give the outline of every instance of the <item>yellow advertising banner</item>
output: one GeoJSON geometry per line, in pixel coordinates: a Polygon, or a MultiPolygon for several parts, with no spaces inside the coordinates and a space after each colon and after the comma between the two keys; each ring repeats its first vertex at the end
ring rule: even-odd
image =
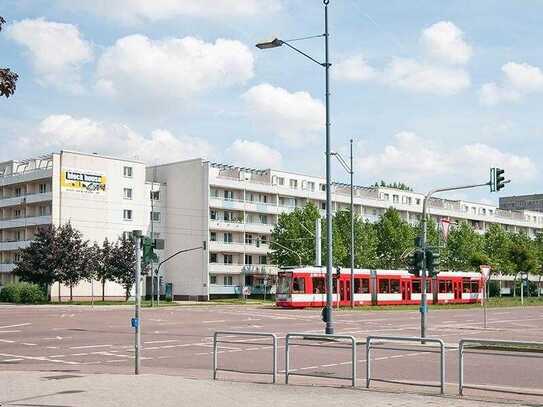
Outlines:
{"type": "Polygon", "coordinates": [[[94,194],[99,194],[106,191],[107,181],[105,175],[94,172],[82,170],[73,170],[63,169],[61,173],[61,189],[64,191],[71,191],[94,194]]]}

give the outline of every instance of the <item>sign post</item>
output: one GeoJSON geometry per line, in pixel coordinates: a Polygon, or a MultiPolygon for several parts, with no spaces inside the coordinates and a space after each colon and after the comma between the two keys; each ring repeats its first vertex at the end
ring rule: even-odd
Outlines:
{"type": "Polygon", "coordinates": [[[141,337],[141,324],[140,320],[141,298],[140,291],[141,269],[141,253],[140,249],[141,239],[141,231],[137,230],[132,231],[135,244],[135,256],[136,260],[135,281],[135,310],[134,317],[132,320],[132,326],[135,331],[134,353],[135,367],[135,374],[138,375],[140,368],[140,359],[141,337]]]}
{"type": "Polygon", "coordinates": [[[521,275],[521,305],[524,305],[524,286],[528,279],[528,275],[526,272],[522,272],[521,275]]]}
{"type": "Polygon", "coordinates": [[[487,329],[487,309],[486,305],[487,297],[487,283],[490,275],[491,267],[488,265],[480,265],[480,270],[483,277],[483,293],[482,302],[484,318],[484,329],[487,329]]]}

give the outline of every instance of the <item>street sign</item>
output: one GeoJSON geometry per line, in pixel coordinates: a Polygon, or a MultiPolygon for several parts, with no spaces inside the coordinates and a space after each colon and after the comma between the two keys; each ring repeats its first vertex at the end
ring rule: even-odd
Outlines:
{"type": "Polygon", "coordinates": [[[480,270],[483,277],[486,282],[489,278],[491,269],[491,266],[487,265],[480,265],[480,270]]]}

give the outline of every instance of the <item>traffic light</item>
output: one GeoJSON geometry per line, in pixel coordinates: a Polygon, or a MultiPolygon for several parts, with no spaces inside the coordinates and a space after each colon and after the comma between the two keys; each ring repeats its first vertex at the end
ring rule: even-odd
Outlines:
{"type": "Polygon", "coordinates": [[[436,276],[439,272],[438,270],[440,265],[440,257],[439,250],[437,249],[427,248],[426,251],[426,262],[428,273],[430,277],[436,276]]]}
{"type": "Polygon", "coordinates": [[[491,181],[490,179],[491,192],[497,192],[504,188],[505,184],[511,181],[505,179],[505,175],[504,177],[505,170],[500,168],[491,168],[491,181]]]}
{"type": "Polygon", "coordinates": [[[418,277],[420,277],[421,271],[424,267],[424,253],[422,249],[416,248],[413,252],[409,257],[408,264],[408,272],[418,277]]]}
{"type": "Polygon", "coordinates": [[[336,269],[336,278],[339,279],[341,274],[341,268],[338,266],[336,269]]]}
{"type": "Polygon", "coordinates": [[[152,262],[156,262],[158,261],[158,257],[154,252],[155,243],[152,238],[144,237],[142,243],[142,259],[144,264],[149,264],[152,262]]]}

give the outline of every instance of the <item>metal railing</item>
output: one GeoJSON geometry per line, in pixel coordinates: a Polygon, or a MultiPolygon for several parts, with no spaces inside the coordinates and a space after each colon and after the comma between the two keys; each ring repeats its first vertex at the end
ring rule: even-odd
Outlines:
{"type": "Polygon", "coordinates": [[[298,376],[315,377],[333,379],[350,380],[354,388],[356,385],[356,341],[355,337],[348,335],[323,335],[307,333],[289,333],[286,335],[285,356],[285,383],[288,384],[289,376],[297,375],[298,376]],[[297,373],[290,370],[290,346],[299,346],[325,348],[346,349],[351,349],[351,377],[347,377],[323,375],[308,373],[297,373]],[[346,339],[351,342],[351,346],[340,346],[337,342],[333,345],[321,344],[297,343],[291,343],[290,338],[301,338],[307,340],[319,340],[332,342],[337,340],[346,339]]]}
{"type": "Polygon", "coordinates": [[[376,381],[400,384],[404,384],[417,385],[429,387],[439,387],[441,394],[444,394],[445,376],[445,344],[441,339],[433,338],[409,337],[381,336],[368,336],[366,342],[366,387],[369,388],[371,380],[376,381]],[[431,353],[440,353],[440,385],[415,383],[411,382],[402,382],[395,380],[389,380],[373,378],[371,376],[371,349],[377,349],[397,351],[407,351],[431,353]],[[427,349],[409,349],[393,347],[389,347],[372,345],[373,340],[401,342],[413,342],[423,344],[427,342],[432,343],[438,343],[440,350],[438,351],[427,349]]]}
{"type": "Polygon", "coordinates": [[[466,385],[464,382],[464,353],[475,354],[479,355],[492,356],[523,357],[532,359],[543,358],[543,356],[528,355],[526,352],[537,353],[543,353],[543,342],[514,341],[502,340],[478,339],[461,339],[459,343],[459,395],[463,396],[463,389],[467,388],[478,390],[495,391],[515,394],[539,396],[543,396],[543,392],[527,392],[504,388],[498,389],[486,386],[478,385],[466,385]],[[473,351],[465,352],[466,348],[477,349],[473,351]],[[516,351],[519,354],[511,354],[516,351]],[[485,349],[490,349],[490,351],[485,351],[485,349]]]}
{"type": "Polygon", "coordinates": [[[213,379],[216,380],[218,371],[252,374],[270,374],[269,372],[244,371],[232,369],[218,368],[218,343],[241,345],[243,344],[248,345],[255,345],[254,342],[227,340],[220,340],[219,335],[240,336],[272,338],[272,370],[271,374],[275,385],[277,377],[277,336],[272,333],[239,332],[231,331],[218,331],[214,333],[213,340],[213,379]]]}

